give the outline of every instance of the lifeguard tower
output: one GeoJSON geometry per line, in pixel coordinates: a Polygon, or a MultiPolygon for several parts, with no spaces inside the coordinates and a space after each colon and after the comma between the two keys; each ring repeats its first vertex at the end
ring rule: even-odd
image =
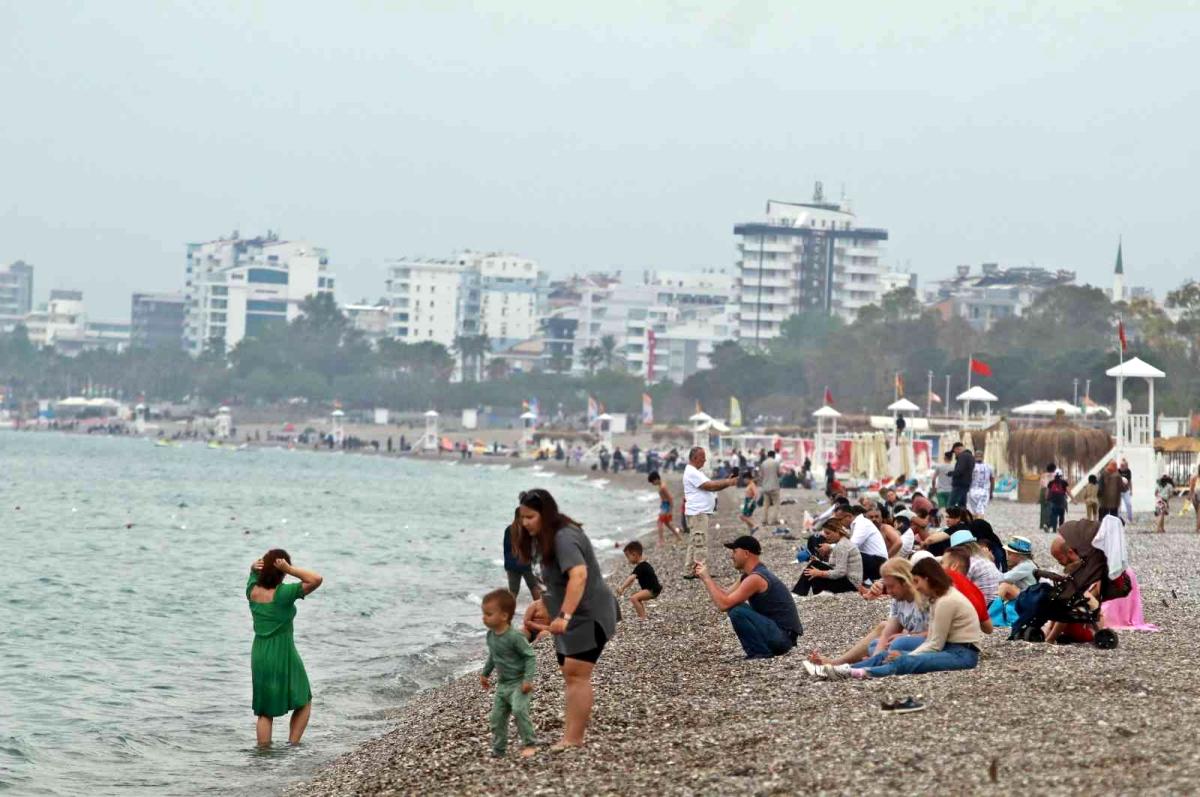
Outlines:
{"type": "Polygon", "coordinates": [[[341,447],[345,439],[344,420],[345,415],[344,411],[339,408],[332,411],[330,418],[330,435],[333,441],[334,447],[341,447]]]}
{"type": "Polygon", "coordinates": [[[1110,459],[1124,457],[1128,462],[1132,475],[1132,507],[1134,512],[1152,512],[1155,507],[1155,482],[1158,475],[1154,448],[1155,420],[1154,380],[1165,378],[1165,372],[1135,357],[1105,371],[1106,375],[1116,379],[1115,426],[1115,445],[1113,455],[1104,458],[1101,467],[1110,459]],[[1131,412],[1132,406],[1125,397],[1125,379],[1144,379],[1148,388],[1147,410],[1145,414],[1131,412]]]}
{"type": "Polygon", "coordinates": [[[812,413],[817,423],[814,445],[814,454],[817,462],[824,464],[837,463],[837,429],[838,419],[843,415],[830,405],[825,405],[812,413]],[[826,429],[826,423],[830,424],[830,428],[826,429]]]}
{"type": "Polygon", "coordinates": [[[413,445],[413,451],[417,452],[428,451],[439,451],[439,413],[434,410],[430,410],[424,413],[425,424],[424,433],[413,445]]]}
{"type": "Polygon", "coordinates": [[[228,406],[223,405],[218,410],[214,428],[214,435],[219,440],[226,440],[231,438],[233,428],[231,410],[228,406]]]}
{"type": "Polygon", "coordinates": [[[519,416],[522,426],[521,451],[522,455],[529,455],[534,449],[534,435],[537,425],[538,415],[530,411],[526,411],[519,416]]]}

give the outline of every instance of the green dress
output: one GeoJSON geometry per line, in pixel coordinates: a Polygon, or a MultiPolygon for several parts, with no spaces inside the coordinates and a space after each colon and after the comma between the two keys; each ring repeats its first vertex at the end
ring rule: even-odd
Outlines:
{"type": "Polygon", "coordinates": [[[255,635],[251,653],[253,693],[252,704],[255,716],[279,717],[311,703],[311,689],[303,663],[295,646],[293,634],[293,620],[296,614],[295,601],[304,598],[303,586],[299,583],[281,584],[276,588],[272,603],[258,603],[249,600],[252,588],[257,584],[257,573],[252,571],[246,586],[246,593],[252,617],[255,635]]]}

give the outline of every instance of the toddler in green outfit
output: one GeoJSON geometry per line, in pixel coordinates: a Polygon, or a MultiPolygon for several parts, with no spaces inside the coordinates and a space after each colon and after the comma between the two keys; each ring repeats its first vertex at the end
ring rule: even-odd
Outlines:
{"type": "Polygon", "coordinates": [[[530,696],[535,669],[536,655],[525,636],[511,626],[516,607],[515,596],[506,589],[498,589],[487,594],[482,601],[483,622],[488,629],[487,638],[488,656],[480,677],[482,686],[486,690],[492,686],[489,677],[495,669],[499,671],[490,723],[493,735],[492,756],[501,758],[506,752],[508,736],[508,725],[510,714],[515,721],[523,743],[522,758],[536,753],[534,730],[529,714],[530,696]]]}

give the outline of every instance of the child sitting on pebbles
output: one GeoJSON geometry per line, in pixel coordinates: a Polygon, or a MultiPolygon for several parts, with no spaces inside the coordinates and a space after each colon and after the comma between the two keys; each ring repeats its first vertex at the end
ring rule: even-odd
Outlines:
{"type": "Polygon", "coordinates": [[[523,743],[522,757],[532,756],[536,751],[534,729],[529,715],[530,695],[532,691],[536,656],[524,635],[511,626],[516,607],[515,597],[507,589],[497,589],[487,594],[482,601],[483,622],[488,629],[486,640],[488,656],[480,677],[482,686],[486,690],[492,686],[488,678],[495,669],[499,671],[490,723],[493,736],[492,756],[503,757],[507,748],[509,716],[515,720],[523,743]]]}
{"type": "Polygon", "coordinates": [[[644,603],[657,597],[661,592],[662,588],[654,569],[644,558],[644,547],[639,541],[632,541],[625,546],[623,552],[627,560],[634,568],[633,572],[623,583],[618,592],[618,596],[623,596],[636,579],[640,589],[630,597],[630,601],[640,619],[646,619],[647,615],[644,603]]]}

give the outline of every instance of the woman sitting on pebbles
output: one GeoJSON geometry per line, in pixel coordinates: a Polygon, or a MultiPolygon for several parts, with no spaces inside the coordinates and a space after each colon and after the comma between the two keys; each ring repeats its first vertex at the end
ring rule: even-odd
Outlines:
{"type": "Polygon", "coordinates": [[[793,593],[803,596],[825,592],[836,593],[856,592],[862,584],[862,559],[859,550],[850,540],[848,531],[838,519],[830,519],[822,529],[827,543],[831,544],[827,557],[828,564],[815,560],[811,561],[793,588],[793,593]]]}
{"type": "Polygon", "coordinates": [[[541,599],[530,606],[526,613],[525,625],[533,632],[547,631],[554,636],[558,660],[564,680],[565,708],[563,738],[551,748],[557,750],[582,746],[593,704],[592,672],[608,639],[614,634],[619,616],[618,602],[607,586],[590,541],[577,522],[560,512],[555,500],[548,491],[539,488],[521,494],[519,512],[520,524],[513,544],[522,563],[539,562],[545,590],[541,599]],[[547,625],[541,618],[553,618],[547,625]]]}
{"type": "Polygon", "coordinates": [[[884,651],[854,666],[847,664],[833,665],[804,662],[805,671],[817,677],[839,680],[851,678],[860,680],[898,675],[969,669],[976,667],[983,634],[976,611],[972,604],[954,588],[951,578],[931,556],[918,561],[912,568],[915,589],[933,603],[927,638],[909,654],[894,650],[884,651]]]}
{"type": "MultiPolygon", "coordinates": [[[[829,664],[836,665],[857,663],[879,651],[897,650],[904,652],[913,650],[924,641],[929,618],[928,601],[915,589],[911,564],[903,558],[891,558],[881,567],[880,594],[886,593],[893,599],[888,619],[878,625],[850,649],[835,659],[825,660],[816,649],[809,655],[809,662],[815,665],[829,664]]],[[[876,596],[875,585],[863,596],[870,599],[876,596]]]]}

